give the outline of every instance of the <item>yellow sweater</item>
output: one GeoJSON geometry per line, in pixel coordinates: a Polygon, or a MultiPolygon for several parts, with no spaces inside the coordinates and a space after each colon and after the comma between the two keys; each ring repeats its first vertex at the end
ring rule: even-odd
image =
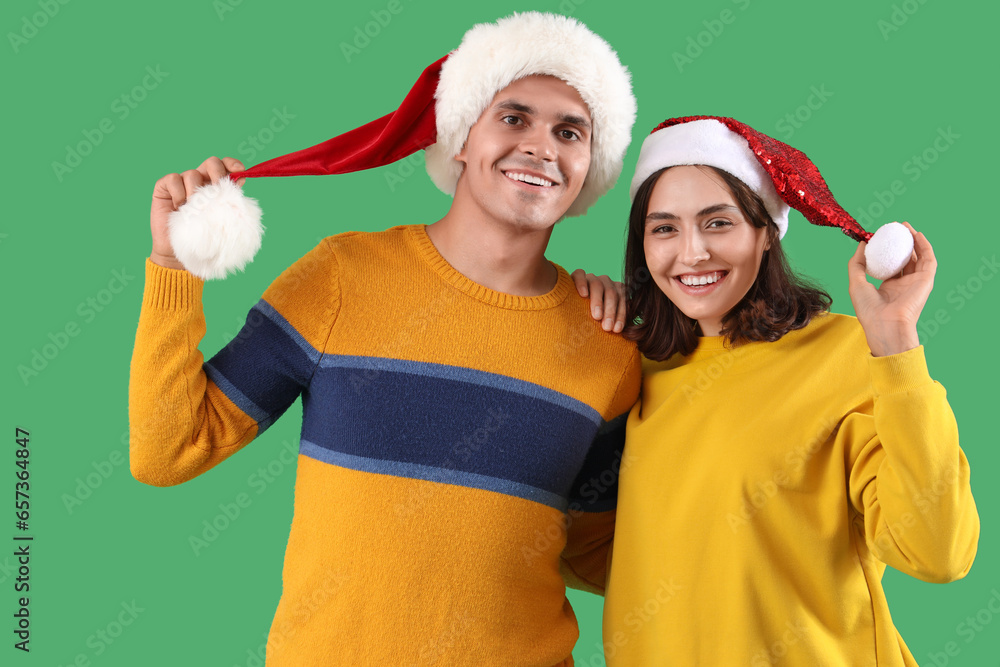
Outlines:
{"type": "Polygon", "coordinates": [[[695,352],[657,363],[645,359],[641,399],[629,416],[619,492],[618,512],[604,616],[605,653],[610,667],[769,665],[908,666],[917,664],[893,625],[880,581],[886,564],[927,582],[948,582],[966,576],[976,553],[980,524],[969,482],[970,472],[944,388],[929,377],[922,347],[883,358],[872,357],[857,318],[829,313],[773,343],[753,343],[727,350],[721,337],[701,338],[695,352]]]}
{"type": "Polygon", "coordinates": [[[268,667],[351,665],[569,665],[578,630],[562,577],[579,588],[603,592],[625,419],[639,392],[640,360],[634,345],[601,330],[563,268],[553,291],[537,297],[508,296],[473,283],[453,269],[436,250],[421,224],[374,233],[347,233],[327,238],[278,277],[250,312],[241,333],[206,364],[197,348],[206,330],[201,301],[203,282],[185,271],[166,269],[147,261],[145,291],[132,362],[129,400],[131,469],[138,480],[158,486],[178,484],[209,470],[255,439],[301,395],[303,414],[292,523],[282,572],[283,590],[267,641],[268,667]]]}

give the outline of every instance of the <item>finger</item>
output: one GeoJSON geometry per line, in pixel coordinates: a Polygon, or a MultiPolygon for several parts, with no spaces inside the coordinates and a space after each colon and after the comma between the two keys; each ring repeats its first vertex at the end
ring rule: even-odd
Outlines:
{"type": "Polygon", "coordinates": [[[245,171],[245,168],[242,162],[235,158],[231,157],[226,157],[222,159],[224,165],[230,173],[245,171]]]}
{"type": "Polygon", "coordinates": [[[588,290],[586,276],[585,272],[581,269],[576,269],[570,274],[580,296],[584,298],[588,296],[588,290]]]}
{"type": "Polygon", "coordinates": [[[618,282],[614,283],[619,296],[618,307],[614,329],[615,333],[619,333],[624,329],[627,306],[625,295],[625,289],[623,284],[618,282]]]}
{"type": "MultiPolygon", "coordinates": [[[[241,172],[246,171],[246,169],[242,162],[235,158],[229,157],[224,157],[222,161],[229,173],[241,172]]],[[[237,180],[237,186],[242,186],[246,180],[244,177],[237,180]]]]}
{"type": "Polygon", "coordinates": [[[592,317],[596,320],[601,321],[604,316],[604,285],[597,277],[592,274],[587,274],[588,280],[588,284],[590,295],[592,317]]]}
{"type": "Polygon", "coordinates": [[[207,182],[216,183],[221,178],[228,174],[228,170],[223,161],[218,158],[213,156],[204,161],[197,170],[204,176],[207,182]]]}
{"type": "Polygon", "coordinates": [[[916,257],[915,271],[927,271],[932,273],[936,272],[937,262],[932,246],[923,233],[918,232],[908,223],[902,223],[910,230],[914,237],[914,250],[916,257]]]}
{"type": "Polygon", "coordinates": [[[866,271],[865,250],[867,246],[866,242],[861,242],[848,262],[848,268],[849,288],[852,289],[861,285],[862,283],[867,284],[866,271]]]}
{"type": "Polygon", "coordinates": [[[190,198],[197,189],[204,185],[207,177],[198,170],[191,169],[181,173],[186,192],[185,195],[185,199],[190,198]]]}
{"type": "Polygon", "coordinates": [[[903,268],[899,274],[903,276],[910,275],[916,272],[917,268],[918,260],[917,255],[915,249],[911,254],[911,255],[907,263],[903,268]]]}
{"type": "Polygon", "coordinates": [[[603,311],[604,315],[602,326],[607,332],[613,330],[615,316],[617,312],[619,299],[619,293],[610,277],[606,275],[602,275],[599,279],[604,287],[604,307],[603,311]]]}
{"type": "Polygon", "coordinates": [[[164,204],[169,204],[170,208],[175,210],[181,206],[186,200],[186,194],[184,182],[180,174],[172,173],[164,176],[155,183],[153,195],[155,205],[157,199],[164,204]]]}

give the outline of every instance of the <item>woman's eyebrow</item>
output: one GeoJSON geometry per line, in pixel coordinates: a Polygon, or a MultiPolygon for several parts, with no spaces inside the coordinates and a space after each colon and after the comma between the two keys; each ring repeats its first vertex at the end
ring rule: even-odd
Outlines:
{"type": "Polygon", "coordinates": [[[699,217],[705,216],[725,210],[731,210],[739,212],[738,207],[728,204],[723,204],[719,203],[702,209],[697,215],[699,217]]]}
{"type": "Polygon", "coordinates": [[[663,220],[675,220],[679,219],[678,216],[668,212],[655,211],[657,212],[650,212],[646,217],[646,221],[663,220]]]}
{"type": "MultiPolygon", "coordinates": [[[[703,209],[697,213],[697,217],[702,217],[725,210],[739,211],[738,207],[728,204],[718,203],[720,204],[714,204],[703,209]]],[[[676,220],[680,218],[673,213],[660,211],[651,212],[646,216],[646,220],[676,220]]]]}

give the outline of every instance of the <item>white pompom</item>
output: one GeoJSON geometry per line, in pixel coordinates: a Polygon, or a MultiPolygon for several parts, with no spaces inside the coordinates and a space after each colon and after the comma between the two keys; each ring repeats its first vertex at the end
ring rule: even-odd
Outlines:
{"type": "Polygon", "coordinates": [[[226,177],[197,189],[179,209],[171,213],[168,222],[170,240],[175,256],[189,272],[204,280],[225,278],[227,274],[244,268],[260,248],[264,228],[261,223],[262,212],[256,200],[243,194],[242,189],[226,177]]]}
{"type": "Polygon", "coordinates": [[[910,261],[914,246],[912,233],[904,226],[896,221],[882,226],[874,234],[868,242],[865,251],[866,270],[869,275],[877,280],[885,280],[899,273],[906,265],[910,261]]]}

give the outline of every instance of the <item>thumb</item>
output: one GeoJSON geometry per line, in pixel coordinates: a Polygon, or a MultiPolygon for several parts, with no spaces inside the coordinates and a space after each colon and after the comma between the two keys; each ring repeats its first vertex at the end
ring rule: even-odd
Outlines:
{"type": "Polygon", "coordinates": [[[866,269],[865,250],[867,246],[866,242],[861,242],[848,262],[848,267],[849,289],[854,290],[869,284],[866,277],[866,269]]]}

